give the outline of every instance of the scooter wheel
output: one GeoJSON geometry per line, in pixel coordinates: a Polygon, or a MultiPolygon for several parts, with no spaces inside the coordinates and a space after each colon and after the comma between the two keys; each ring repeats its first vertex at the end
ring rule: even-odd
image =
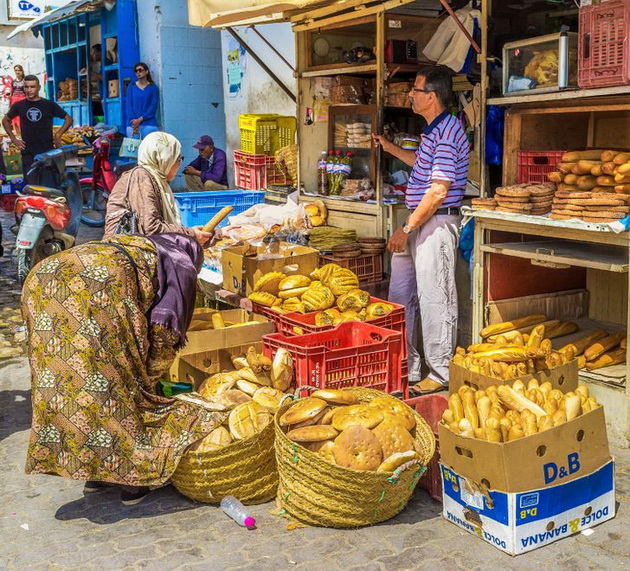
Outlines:
{"type": "Polygon", "coordinates": [[[83,200],[81,218],[81,222],[90,227],[100,227],[104,226],[106,211],[108,194],[103,188],[98,187],[94,190],[90,184],[85,183],[81,185],[81,193],[83,200]]]}
{"type": "Polygon", "coordinates": [[[20,284],[24,283],[31,269],[32,265],[32,254],[33,250],[29,250],[21,248],[17,248],[15,253],[16,257],[17,267],[18,280],[20,284]]]}

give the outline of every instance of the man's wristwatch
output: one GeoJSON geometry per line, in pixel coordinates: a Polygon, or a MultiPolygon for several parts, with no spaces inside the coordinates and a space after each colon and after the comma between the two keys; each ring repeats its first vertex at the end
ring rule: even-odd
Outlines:
{"type": "Polygon", "coordinates": [[[413,229],[409,226],[407,221],[405,221],[402,228],[403,232],[408,235],[412,230],[413,229]]]}

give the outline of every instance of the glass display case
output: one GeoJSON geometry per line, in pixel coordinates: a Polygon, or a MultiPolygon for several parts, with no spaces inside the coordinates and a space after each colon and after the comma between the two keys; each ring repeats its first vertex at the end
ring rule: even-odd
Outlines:
{"type": "Polygon", "coordinates": [[[515,42],[506,43],[503,48],[503,95],[509,95],[530,93],[542,93],[577,87],[578,34],[571,32],[561,32],[515,42]]]}

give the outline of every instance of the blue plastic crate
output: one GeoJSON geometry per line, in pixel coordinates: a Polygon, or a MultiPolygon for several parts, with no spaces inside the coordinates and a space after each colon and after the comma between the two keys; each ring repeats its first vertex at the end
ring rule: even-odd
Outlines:
{"type": "MultiPolygon", "coordinates": [[[[240,214],[256,204],[264,202],[265,191],[253,191],[227,190],[225,191],[211,191],[176,193],[174,195],[180,211],[183,225],[188,226],[204,225],[225,206],[233,206],[233,211],[230,216],[240,214]]],[[[226,226],[229,219],[225,218],[218,227],[226,226]]]]}

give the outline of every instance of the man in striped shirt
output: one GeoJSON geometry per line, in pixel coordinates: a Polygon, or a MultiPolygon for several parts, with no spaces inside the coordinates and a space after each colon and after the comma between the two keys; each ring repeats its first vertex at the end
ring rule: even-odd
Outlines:
{"type": "Polygon", "coordinates": [[[378,134],[373,136],[376,145],[413,168],[407,185],[406,202],[410,214],[402,228],[397,229],[390,238],[388,248],[392,253],[389,300],[405,306],[409,347],[409,382],[416,385],[411,392],[418,394],[440,391],[448,386],[448,364],[455,351],[458,315],[455,270],[460,221],[459,210],[466,186],[470,147],[459,120],[447,111],[452,99],[452,82],[450,74],[443,66],[423,68],[417,75],[409,95],[414,112],[424,117],[427,123],[423,130],[418,151],[404,150],[378,134]],[[427,377],[421,381],[421,360],[416,346],[418,338],[418,316],[421,324],[424,355],[429,372],[427,377]]]}

